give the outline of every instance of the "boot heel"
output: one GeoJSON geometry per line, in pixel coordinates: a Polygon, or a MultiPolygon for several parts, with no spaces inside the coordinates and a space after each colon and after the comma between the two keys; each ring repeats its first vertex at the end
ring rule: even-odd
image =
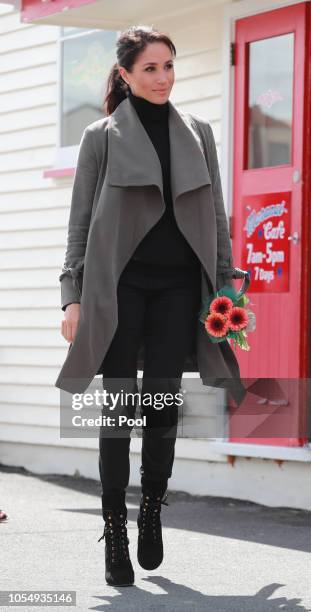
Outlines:
{"type": "Polygon", "coordinates": [[[99,538],[98,542],[105,538],[105,578],[108,585],[115,586],[131,586],[134,582],[134,572],[130,557],[128,545],[129,541],[127,534],[127,512],[123,510],[112,510],[102,513],[105,521],[105,526],[103,535],[99,538]]]}
{"type": "Polygon", "coordinates": [[[151,491],[147,491],[142,494],[139,514],[137,520],[137,524],[139,532],[138,537],[137,552],[137,556],[140,566],[147,570],[152,570],[157,568],[163,562],[163,551],[162,528],[160,516],[161,508],[161,504],[168,506],[166,502],[167,494],[161,499],[161,495],[156,495],[151,491]]]}

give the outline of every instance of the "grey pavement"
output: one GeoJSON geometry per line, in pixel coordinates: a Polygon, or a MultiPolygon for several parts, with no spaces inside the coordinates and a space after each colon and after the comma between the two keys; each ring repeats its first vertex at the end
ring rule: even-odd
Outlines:
{"type": "Polygon", "coordinates": [[[140,492],[138,487],[129,487],[127,496],[130,551],[135,573],[135,586],[114,588],[106,585],[104,575],[104,540],[97,542],[103,531],[99,481],[71,476],[33,474],[23,469],[0,465],[0,508],[7,512],[10,520],[0,524],[0,543],[1,557],[0,590],[13,590],[76,591],[77,606],[2,606],[0,610],[92,610],[118,612],[125,610],[146,611],[172,611],[251,612],[302,611],[311,609],[311,512],[290,509],[270,508],[252,503],[227,498],[197,497],[169,490],[168,507],[162,506],[163,533],[165,556],[162,566],[152,571],[145,571],[139,566],[136,556],[137,527],[136,522],[140,492]]]}

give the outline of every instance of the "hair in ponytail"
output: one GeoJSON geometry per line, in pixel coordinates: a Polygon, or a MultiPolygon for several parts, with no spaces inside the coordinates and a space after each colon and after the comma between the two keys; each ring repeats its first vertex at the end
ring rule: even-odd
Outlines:
{"type": "Polygon", "coordinates": [[[149,43],[162,42],[168,46],[175,58],[176,54],[176,49],[169,36],[164,33],[159,31],[151,26],[132,26],[121,33],[117,41],[116,51],[117,61],[112,67],[108,76],[106,92],[103,104],[104,112],[108,115],[112,114],[117,107],[128,95],[129,87],[120,75],[119,66],[123,67],[130,73],[139,53],[143,51],[149,43]]]}

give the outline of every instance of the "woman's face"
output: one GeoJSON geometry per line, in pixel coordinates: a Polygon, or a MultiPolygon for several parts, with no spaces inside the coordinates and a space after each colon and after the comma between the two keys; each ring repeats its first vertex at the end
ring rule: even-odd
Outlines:
{"type": "Polygon", "coordinates": [[[124,67],[119,67],[120,74],[124,80],[128,83],[133,94],[137,96],[142,97],[153,103],[160,104],[164,104],[168,100],[175,78],[174,71],[173,56],[168,46],[162,42],[155,42],[148,44],[144,51],[139,54],[130,73],[124,67]]]}

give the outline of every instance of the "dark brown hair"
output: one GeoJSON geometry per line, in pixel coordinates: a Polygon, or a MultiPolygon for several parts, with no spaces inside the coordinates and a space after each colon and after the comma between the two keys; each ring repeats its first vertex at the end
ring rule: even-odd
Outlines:
{"type": "Polygon", "coordinates": [[[161,42],[166,44],[172,53],[173,57],[176,57],[176,49],[173,43],[167,34],[159,31],[151,26],[146,26],[133,26],[122,32],[117,40],[116,51],[117,60],[110,71],[107,82],[107,87],[103,104],[104,112],[109,116],[127,96],[127,92],[130,88],[121,77],[118,66],[122,66],[130,73],[139,53],[146,49],[148,43],[161,42]]]}

